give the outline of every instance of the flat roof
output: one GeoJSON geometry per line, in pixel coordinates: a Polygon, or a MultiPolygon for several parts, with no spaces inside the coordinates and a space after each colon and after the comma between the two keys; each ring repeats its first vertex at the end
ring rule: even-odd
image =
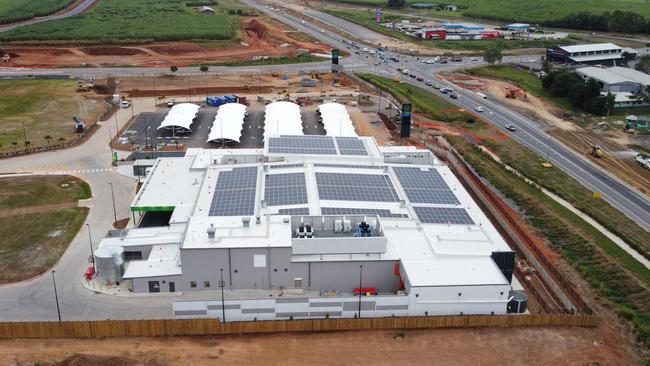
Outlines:
{"type": "Polygon", "coordinates": [[[154,245],[148,259],[131,261],[127,262],[125,271],[123,277],[125,279],[153,277],[175,276],[183,274],[180,261],[180,254],[178,245],[154,245]]]}
{"type": "Polygon", "coordinates": [[[484,257],[438,257],[426,260],[418,259],[402,259],[402,265],[411,287],[459,286],[488,285],[509,285],[509,283],[503,274],[499,269],[491,257],[486,256],[484,257]]]}
{"type": "Polygon", "coordinates": [[[250,217],[249,225],[245,227],[241,217],[193,216],[189,221],[183,242],[181,246],[182,249],[238,248],[273,247],[291,247],[291,224],[288,216],[274,215],[261,216],[258,224],[255,217],[250,217]],[[215,238],[208,238],[208,228],[213,228],[215,232],[215,238]]]}
{"type": "Polygon", "coordinates": [[[587,77],[601,81],[608,84],[616,84],[628,82],[629,83],[639,83],[645,85],[650,85],[650,75],[644,73],[630,68],[617,66],[608,68],[591,67],[587,67],[576,69],[576,72],[587,77]]]}
{"type": "Polygon", "coordinates": [[[622,48],[612,43],[598,43],[594,44],[583,44],[579,45],[559,46],[558,47],[569,53],[584,52],[597,51],[617,49],[621,49],[622,48]]]}
{"type": "Polygon", "coordinates": [[[601,55],[597,55],[575,56],[570,56],[569,58],[578,63],[597,61],[610,60],[614,60],[622,58],[622,54],[599,54],[601,55]]]}

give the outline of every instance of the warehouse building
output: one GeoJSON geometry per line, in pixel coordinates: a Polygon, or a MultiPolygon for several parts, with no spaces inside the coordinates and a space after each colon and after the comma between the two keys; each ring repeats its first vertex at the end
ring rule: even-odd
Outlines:
{"type": "Polygon", "coordinates": [[[590,44],[566,46],[555,46],[547,49],[546,55],[547,61],[552,61],[573,64],[598,64],[608,66],[614,66],[620,63],[622,56],[622,48],[612,43],[602,43],[598,44],[590,44]]]}
{"type": "Polygon", "coordinates": [[[586,79],[591,79],[597,82],[604,93],[611,92],[615,97],[615,107],[634,107],[650,105],[646,100],[647,91],[650,86],[650,75],[630,68],[616,66],[608,68],[587,67],[576,69],[577,73],[586,79]]]}
{"type": "MultiPolygon", "coordinates": [[[[297,136],[268,136],[263,149],[189,149],[184,157],[160,158],[156,160],[131,206],[132,211],[146,214],[170,213],[168,221],[160,226],[131,229],[119,236],[103,239],[98,247],[122,248],[110,253],[123,253],[124,261],[116,260],[117,271],[135,293],[180,292],[220,290],[220,284],[230,293],[225,301],[179,301],[174,302],[174,315],[178,317],[222,316],[222,310],[228,320],[283,319],[294,318],[451,314],[505,314],[520,287],[513,275],[514,253],[450,170],[428,151],[409,147],[379,147],[371,137],[297,136]],[[281,291],[282,297],[273,296],[272,290],[281,291]]],[[[104,273],[113,272],[104,265],[104,273]]]]}

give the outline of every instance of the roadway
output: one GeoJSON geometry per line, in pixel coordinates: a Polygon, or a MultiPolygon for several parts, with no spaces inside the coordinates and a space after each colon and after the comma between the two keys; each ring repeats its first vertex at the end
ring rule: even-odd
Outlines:
{"type": "Polygon", "coordinates": [[[55,14],[47,16],[35,18],[22,22],[5,25],[0,26],[0,33],[12,30],[23,26],[41,23],[56,20],[62,19],[73,16],[77,15],[83,12],[99,0],[83,0],[80,4],[76,4],[73,8],[65,10],[55,14]]]}

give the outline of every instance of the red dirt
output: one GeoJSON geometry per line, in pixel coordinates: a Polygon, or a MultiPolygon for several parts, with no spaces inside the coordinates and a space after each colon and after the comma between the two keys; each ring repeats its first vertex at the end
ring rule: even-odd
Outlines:
{"type": "Polygon", "coordinates": [[[96,56],[107,55],[111,55],[111,56],[115,55],[126,56],[139,55],[146,54],[146,53],[136,48],[112,47],[93,47],[89,48],[85,48],[79,49],[83,52],[89,55],[96,56]]]}
{"type": "Polygon", "coordinates": [[[244,24],[243,28],[249,35],[254,36],[262,40],[265,40],[267,35],[267,27],[263,24],[259,22],[255,19],[251,19],[248,23],[244,24]]]}
{"type": "Polygon", "coordinates": [[[174,56],[189,53],[193,53],[204,52],[206,49],[201,46],[197,44],[189,43],[167,43],[165,44],[157,45],[146,47],[150,50],[154,51],[163,55],[170,55],[174,56]]]}

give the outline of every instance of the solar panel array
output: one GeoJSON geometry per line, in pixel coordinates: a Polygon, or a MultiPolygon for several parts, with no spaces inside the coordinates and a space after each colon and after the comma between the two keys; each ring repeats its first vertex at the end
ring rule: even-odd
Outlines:
{"type": "Polygon", "coordinates": [[[318,163],[314,163],[314,167],[327,167],[340,168],[361,169],[383,169],[383,167],[379,166],[356,165],[338,164],[318,163]]]}
{"type": "Polygon", "coordinates": [[[257,167],[245,167],[241,168],[235,168],[231,171],[223,171],[219,173],[211,204],[209,211],[209,216],[232,216],[253,215],[255,206],[256,185],[257,179],[257,167]]]}
{"type": "Polygon", "coordinates": [[[302,167],[304,166],[303,163],[296,163],[292,164],[274,165],[270,165],[269,168],[272,169],[276,169],[291,168],[302,167]]]}
{"type": "Polygon", "coordinates": [[[388,176],[384,175],[356,174],[330,173],[315,172],[320,200],[362,201],[381,202],[398,202],[399,198],[388,176]]]}
{"type": "Polygon", "coordinates": [[[301,207],[299,208],[289,208],[281,209],[279,210],[278,214],[282,215],[301,216],[305,216],[309,215],[309,208],[307,207],[301,207]]]}
{"type": "Polygon", "coordinates": [[[474,225],[474,222],[464,208],[433,207],[413,207],[421,223],[450,224],[457,224],[474,225]]]}
{"type": "Polygon", "coordinates": [[[413,203],[453,204],[459,204],[460,202],[450,189],[440,174],[434,170],[428,170],[424,171],[418,168],[396,167],[392,167],[409,200],[413,203]]]}
{"type": "Polygon", "coordinates": [[[362,140],[355,137],[335,137],[339,149],[340,155],[350,155],[367,156],[368,153],[362,140]]]}
{"type": "Polygon", "coordinates": [[[302,154],[333,155],[337,155],[337,151],[333,139],[329,136],[322,136],[306,135],[304,136],[287,136],[273,137],[269,138],[268,147],[269,153],[302,154]]]}
{"type": "Polygon", "coordinates": [[[342,208],[326,207],[322,207],[321,210],[322,215],[377,215],[381,217],[388,217],[397,218],[408,217],[408,214],[398,214],[391,213],[391,211],[387,209],[376,209],[354,208],[342,208]]]}
{"type": "Polygon", "coordinates": [[[304,173],[289,173],[285,174],[269,174],[265,176],[265,200],[268,206],[289,205],[307,203],[308,201],[305,177],[304,173]]]}

